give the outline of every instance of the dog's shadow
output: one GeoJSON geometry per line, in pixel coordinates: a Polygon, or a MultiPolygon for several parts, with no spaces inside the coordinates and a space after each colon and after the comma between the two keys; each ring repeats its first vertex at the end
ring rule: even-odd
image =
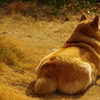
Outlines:
{"type": "MultiPolygon", "coordinates": [[[[87,89],[80,93],[72,95],[64,94],[57,91],[52,94],[48,96],[43,97],[43,98],[47,98],[49,100],[49,98],[49,97],[53,97],[54,98],[56,94],[56,98],[54,99],[61,99],[63,95],[63,98],[67,98],[78,99],[82,97],[84,94],[85,96],[85,94],[89,89],[90,88],[94,85],[100,87],[100,84],[99,84],[95,82],[92,82],[94,83],[89,86],[88,87],[87,89]]],[[[34,87],[36,80],[35,80],[31,82],[28,86],[26,90],[26,94],[27,96],[36,97],[41,97],[37,95],[36,95],[34,91],[34,87]]],[[[100,75],[98,78],[97,76],[97,81],[100,80],[100,75]]],[[[51,100],[51,98],[50,99],[51,100]]]]}

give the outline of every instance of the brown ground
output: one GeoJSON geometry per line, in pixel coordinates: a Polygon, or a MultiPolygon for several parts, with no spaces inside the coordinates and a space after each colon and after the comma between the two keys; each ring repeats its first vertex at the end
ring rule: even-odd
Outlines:
{"type": "MultiPolygon", "coordinates": [[[[32,63],[30,65],[22,69],[21,68],[17,68],[17,72],[13,67],[13,69],[11,68],[7,65],[3,63],[0,63],[0,66],[4,66],[2,67],[0,67],[0,100],[100,100],[100,79],[98,79],[94,85],[90,87],[85,91],[79,94],[75,95],[69,95],[56,92],[50,95],[48,95],[44,97],[37,97],[34,93],[33,89],[34,81],[36,78],[36,74],[35,70],[38,64],[43,57],[59,48],[59,47],[65,43],[66,38],[73,30],[73,29],[78,22],[80,15],[72,16],[68,16],[69,19],[70,20],[64,23],[59,22],[61,21],[55,20],[51,22],[41,21],[35,21],[33,18],[29,17],[24,17],[19,14],[20,15],[6,16],[0,16],[0,35],[9,41],[14,44],[21,50],[25,53],[27,57],[31,59],[30,63],[32,63]]],[[[87,15],[91,18],[92,17],[93,19],[94,15],[87,15]]],[[[27,65],[22,65],[25,66],[27,65]]]]}

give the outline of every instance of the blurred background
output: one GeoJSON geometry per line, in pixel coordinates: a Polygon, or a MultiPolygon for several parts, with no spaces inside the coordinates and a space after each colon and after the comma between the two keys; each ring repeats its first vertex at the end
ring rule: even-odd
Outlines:
{"type": "Polygon", "coordinates": [[[5,15],[8,14],[14,14],[19,13],[25,16],[31,16],[35,18],[37,21],[37,19],[44,20],[42,19],[47,19],[51,20],[55,18],[59,18],[58,19],[63,17],[64,18],[66,19],[64,20],[69,20],[65,18],[67,17],[66,16],[70,14],[74,15],[84,13],[96,13],[96,14],[100,13],[100,0],[4,0],[0,1],[0,13],[5,15]]]}

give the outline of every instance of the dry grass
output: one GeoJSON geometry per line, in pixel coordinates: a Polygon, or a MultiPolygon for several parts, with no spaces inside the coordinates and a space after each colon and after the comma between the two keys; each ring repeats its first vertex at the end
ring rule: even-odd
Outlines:
{"type": "Polygon", "coordinates": [[[0,100],[40,100],[37,98],[32,99],[34,98],[30,98],[25,95],[21,95],[18,90],[14,89],[4,85],[0,85],[0,100]]]}
{"type": "Polygon", "coordinates": [[[30,66],[32,66],[32,63],[29,62],[33,62],[23,53],[25,52],[23,52],[19,49],[13,44],[10,42],[12,40],[10,38],[4,37],[1,33],[0,38],[0,61],[1,63],[5,63],[7,65],[11,68],[12,68],[17,71],[18,70],[19,72],[19,68],[21,72],[22,70],[24,73],[24,69],[26,69],[30,66]]]}
{"type": "MultiPolygon", "coordinates": [[[[100,98],[99,94],[100,88],[99,83],[100,85],[100,80],[97,80],[97,84],[92,86],[88,90],[76,95],[69,95],[58,93],[57,92],[47,96],[44,97],[46,98],[35,97],[33,89],[34,89],[33,84],[34,86],[34,81],[36,78],[36,74],[35,69],[40,61],[43,57],[59,48],[60,46],[64,44],[67,37],[73,30],[73,29],[78,22],[80,15],[72,16],[70,15],[68,16],[70,20],[69,21],[62,24],[59,20],[55,20],[51,22],[40,21],[36,21],[31,17],[25,17],[19,14],[16,17],[14,14],[11,16],[1,16],[0,14],[0,51],[2,47],[4,49],[3,52],[4,54],[0,59],[0,100],[99,100],[100,98]],[[8,64],[10,63],[6,63],[5,58],[3,61],[3,57],[5,56],[5,47],[8,51],[7,52],[8,59],[11,59],[10,64],[12,60],[15,63],[10,65],[8,64]],[[19,54],[19,50],[22,54],[22,59],[19,58],[21,57],[16,55],[19,54]],[[13,48],[10,48],[12,45],[8,45],[10,44],[14,44],[13,45],[13,48]],[[16,49],[15,52],[13,52],[13,49],[16,49]],[[18,66],[20,65],[20,67],[15,67],[15,65],[18,66]]],[[[93,15],[89,17],[92,18],[90,17],[95,16],[93,15]]],[[[5,57],[6,59],[7,59],[7,57],[5,57]]]]}
{"type": "MultiPolygon", "coordinates": [[[[0,13],[10,15],[15,15],[20,14],[26,16],[30,16],[34,18],[35,18],[36,22],[38,20],[46,20],[51,21],[55,19],[60,19],[63,23],[63,21],[67,21],[69,20],[68,16],[70,13],[73,14],[77,14],[87,12],[89,14],[90,12],[93,13],[95,9],[96,14],[98,12],[99,12],[98,6],[97,5],[97,9],[92,8],[90,9],[86,9],[84,6],[84,9],[79,8],[83,6],[82,5],[80,6],[79,7],[74,5],[74,3],[71,3],[71,5],[69,4],[71,6],[69,6],[66,4],[59,8],[60,7],[54,7],[53,5],[51,6],[47,4],[42,3],[37,0],[33,0],[33,1],[31,0],[27,1],[29,0],[23,1],[25,0],[14,0],[16,1],[11,1],[13,2],[6,4],[5,2],[4,7],[1,7],[0,13]]],[[[76,2],[77,4],[79,3],[77,2],[76,2]]]]}
{"type": "Polygon", "coordinates": [[[21,14],[25,16],[30,16],[35,18],[35,20],[42,19],[40,20],[46,19],[44,20],[48,19],[51,20],[55,17],[51,14],[52,7],[50,7],[46,5],[44,5],[36,1],[32,2],[27,1],[26,3],[24,0],[24,2],[21,0],[17,1],[15,1],[10,4],[7,5],[5,12],[5,14],[10,15],[14,15],[21,14]]]}
{"type": "Polygon", "coordinates": [[[35,6],[31,6],[29,2],[22,2],[22,0],[18,0],[20,1],[15,1],[8,5],[6,12],[8,14],[20,13],[25,14],[27,11],[28,13],[29,8],[34,9],[35,6]]]}
{"type": "Polygon", "coordinates": [[[1,35],[0,40],[0,62],[3,62],[9,65],[16,66],[17,66],[18,62],[23,60],[24,61],[23,57],[24,59],[24,56],[21,51],[16,48],[13,44],[9,43],[9,41],[8,41],[3,37],[1,35]]]}

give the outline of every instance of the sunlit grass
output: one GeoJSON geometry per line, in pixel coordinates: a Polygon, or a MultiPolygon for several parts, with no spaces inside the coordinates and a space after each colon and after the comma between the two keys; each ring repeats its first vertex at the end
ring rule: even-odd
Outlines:
{"type": "MultiPolygon", "coordinates": [[[[26,69],[30,67],[31,66],[33,65],[30,63],[30,59],[28,59],[26,55],[25,56],[24,52],[19,49],[13,44],[10,42],[12,41],[10,41],[5,37],[1,35],[0,36],[0,62],[3,63],[4,63],[9,66],[9,67],[14,69],[17,70],[19,69],[24,71],[24,69],[26,69]]],[[[0,67],[2,67],[1,65],[0,67]]]]}
{"type": "Polygon", "coordinates": [[[25,95],[21,95],[18,90],[17,90],[5,85],[1,85],[0,83],[0,100],[39,100],[35,98],[30,98],[25,95]]]}

